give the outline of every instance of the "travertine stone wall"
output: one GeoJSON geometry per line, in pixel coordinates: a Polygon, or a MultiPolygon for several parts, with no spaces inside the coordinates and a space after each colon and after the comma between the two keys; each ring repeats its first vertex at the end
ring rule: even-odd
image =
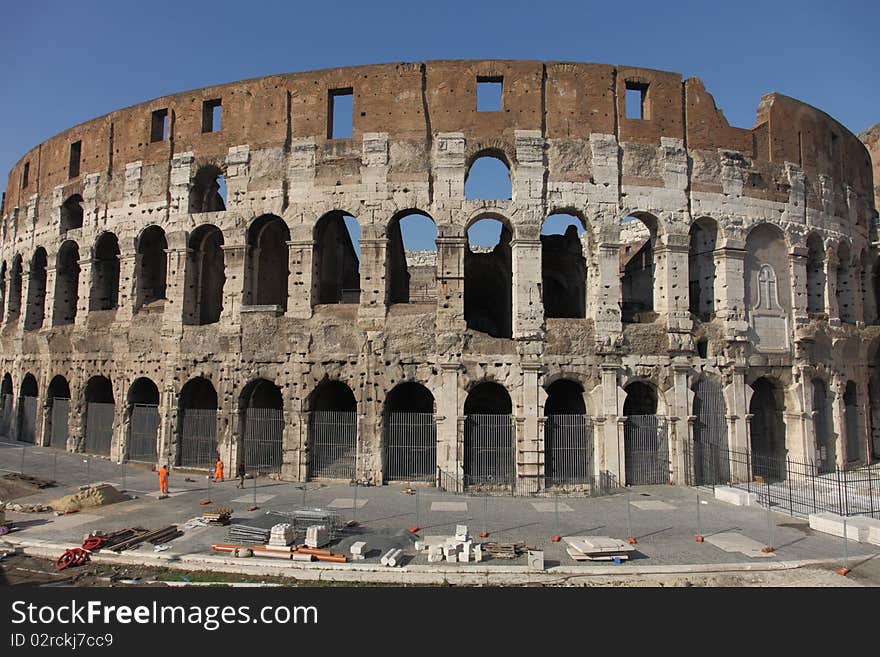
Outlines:
{"type": "MultiPolygon", "coordinates": [[[[671,478],[687,481],[685,451],[694,439],[694,389],[701,376],[722,386],[729,446],[749,448],[751,384],[765,376],[781,390],[788,456],[816,459],[812,379],[821,378],[828,385],[838,465],[848,461],[843,389],[853,380],[859,396],[857,461],[880,458],[880,409],[868,409],[878,351],[875,183],[869,151],[859,139],[822,111],[776,93],[763,97],[752,129],[731,128],[700,80],[660,71],[595,64],[492,60],[386,64],[273,76],[175,94],[108,114],[61,133],[26,153],[10,172],[2,214],[3,314],[0,363],[15,401],[26,373],[35,376],[42,410],[53,377],[65,377],[71,394],[69,450],[84,450],[85,386],[93,375],[110,378],[116,411],[111,457],[128,456],[128,394],[133,381],[147,376],[160,390],[159,461],[177,461],[180,389],[195,377],[205,377],[218,392],[218,451],[232,464],[240,457],[243,391],[258,378],[279,386],[283,400],[283,478],[303,479],[308,472],[310,395],[323,380],[342,380],[355,394],[358,417],[357,478],[379,484],[386,477],[383,450],[383,403],[400,382],[419,382],[434,395],[438,468],[459,475],[463,472],[463,408],[469,391],[484,380],[501,383],[510,395],[515,428],[517,476],[541,486],[545,472],[544,411],[548,387],[559,378],[578,382],[595,432],[595,473],[626,479],[623,419],[627,385],[638,380],[652,385],[669,429],[671,478]],[[485,216],[502,220],[511,231],[512,337],[494,337],[466,328],[464,308],[466,230],[485,216]],[[542,301],[541,228],[545,216],[562,211],[580,218],[587,275],[585,318],[546,318],[542,301]],[[360,223],[360,294],[358,303],[316,304],[316,225],[334,211],[352,215],[360,223]],[[624,325],[621,319],[621,219],[634,215],[655,226],[653,322],[624,325]],[[427,292],[408,304],[389,305],[389,223],[410,209],[429,215],[437,225],[437,255],[409,258],[410,274],[427,292]],[[248,228],[264,214],[279,217],[289,234],[286,307],[247,304],[256,283],[248,228]],[[706,319],[689,311],[689,229],[699,219],[715,227],[713,308],[706,319]],[[204,270],[196,242],[207,224],[222,231],[222,306],[218,323],[191,322],[204,270]],[[167,244],[166,298],[138,308],[139,236],[152,224],[163,228],[167,244]],[[95,274],[94,245],[105,231],[119,239],[119,291],[115,310],[88,310],[95,274]],[[463,187],[471,163],[483,154],[500,159],[510,168],[512,199],[467,201],[463,187]],[[68,240],[79,246],[76,318],[68,325],[54,314],[58,252],[68,240]],[[807,313],[807,239],[816,234],[824,248],[824,312],[807,313]],[[328,98],[343,88],[353,92],[353,135],[339,140],[328,137],[328,98]],[[476,111],[477,79],[502,79],[502,111],[476,111]],[[210,167],[225,176],[225,210],[198,186],[198,173],[210,167]],[[62,205],[75,194],[82,198],[83,226],[61,231],[62,205]],[[38,247],[47,254],[45,294],[34,295],[30,270],[38,247]],[[646,89],[644,119],[626,118],[626,87],[646,89]],[[222,129],[203,133],[203,103],[221,99],[222,129]],[[167,109],[167,138],[151,142],[152,112],[167,109]],[[46,308],[42,327],[25,330],[27,300],[46,308]],[[79,174],[70,177],[70,143],[81,142],[79,174]],[[850,256],[846,286],[838,279],[840,244],[850,256]],[[14,298],[14,259],[22,257],[21,300],[14,298]],[[194,195],[205,211],[192,213],[194,195]],[[841,318],[841,294],[850,311],[841,318]]],[[[49,431],[41,412],[36,440],[49,442],[49,431]]],[[[876,132],[865,139],[877,153],[876,132]]]]}

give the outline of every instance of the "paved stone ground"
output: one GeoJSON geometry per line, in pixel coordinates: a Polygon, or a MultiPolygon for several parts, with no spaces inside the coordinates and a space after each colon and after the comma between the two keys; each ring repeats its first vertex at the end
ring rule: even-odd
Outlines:
{"type": "MultiPolygon", "coordinates": [[[[637,538],[637,553],[631,561],[615,567],[623,575],[641,566],[667,566],[671,568],[716,564],[720,567],[746,563],[758,568],[771,563],[826,559],[831,565],[844,562],[844,545],[842,539],[811,531],[805,519],[749,507],[738,507],[714,500],[710,491],[671,486],[646,486],[604,497],[553,497],[525,498],[456,495],[421,486],[415,496],[404,493],[404,486],[356,487],[343,483],[289,483],[263,478],[247,481],[246,491],[237,488],[235,480],[214,484],[204,475],[173,470],[170,479],[171,498],[156,499],[157,477],[146,465],[118,465],[105,459],[18,444],[0,443],[0,471],[20,471],[24,455],[24,473],[57,479],[59,486],[16,501],[37,502],[55,499],[86,483],[108,481],[136,496],[133,500],[63,517],[52,514],[7,514],[20,528],[9,539],[76,545],[92,529],[112,530],[135,525],[154,528],[200,516],[206,507],[198,505],[203,498],[234,509],[233,522],[267,527],[282,520],[265,512],[331,506],[347,520],[357,520],[357,526],[346,531],[335,549],[344,550],[355,540],[366,540],[373,549],[365,564],[378,564],[380,550],[399,545],[409,554],[408,565],[427,565],[426,555],[414,553],[408,528],[418,525],[421,535],[453,534],[456,524],[467,524],[472,536],[487,530],[490,540],[522,542],[544,550],[546,567],[599,568],[599,564],[577,564],[565,552],[565,543],[552,543],[551,536],[590,534],[637,538]],[[772,557],[755,557],[694,541],[697,533],[707,536],[733,532],[762,545],[771,544],[776,549],[772,557]],[[248,512],[256,494],[258,510],[248,512]]],[[[210,544],[227,541],[225,527],[199,527],[172,542],[164,557],[211,554],[210,544]]],[[[862,583],[880,584],[880,548],[849,542],[850,565],[862,583]]],[[[487,560],[479,566],[524,566],[525,557],[515,560],[487,560]]],[[[127,554],[153,552],[150,545],[127,554]]]]}

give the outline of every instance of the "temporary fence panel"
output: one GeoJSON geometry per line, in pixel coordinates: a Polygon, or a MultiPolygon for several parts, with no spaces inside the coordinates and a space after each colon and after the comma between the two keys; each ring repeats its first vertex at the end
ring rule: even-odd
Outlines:
{"type": "Polygon", "coordinates": [[[624,425],[624,440],[626,483],[634,485],[661,484],[669,483],[669,454],[666,422],[665,418],[654,415],[631,415],[626,417],[624,425]]]}
{"type": "Polygon", "coordinates": [[[128,458],[134,461],[156,463],[158,453],[157,446],[160,421],[160,416],[157,405],[135,404],[131,409],[129,433],[128,458]]]}
{"type": "Polygon", "coordinates": [[[247,469],[265,474],[281,472],[284,422],[282,409],[248,408],[245,412],[245,421],[243,441],[244,453],[244,463],[247,469]]]}
{"type": "Polygon", "coordinates": [[[354,479],[356,473],[357,457],[357,417],[355,412],[329,411],[313,411],[309,418],[309,451],[308,478],[354,479]]]}
{"type": "Polygon", "coordinates": [[[0,395],[0,434],[4,437],[11,437],[13,414],[13,396],[9,394],[0,395]]]}
{"type": "Polygon", "coordinates": [[[86,424],[85,449],[87,453],[106,456],[110,455],[115,408],[113,403],[105,403],[91,402],[87,405],[86,424]]]}
{"type": "Polygon", "coordinates": [[[385,479],[391,481],[395,480],[414,481],[431,481],[436,475],[436,429],[433,413],[393,412],[385,415],[385,479]]]}
{"type": "Polygon", "coordinates": [[[590,418],[581,414],[559,414],[547,416],[545,427],[545,480],[548,485],[582,484],[591,481],[593,473],[593,433],[590,418]]]}
{"type": "Polygon", "coordinates": [[[18,441],[34,444],[36,433],[37,407],[38,401],[36,397],[25,396],[21,396],[19,400],[19,423],[17,439],[18,441]]]}
{"type": "Polygon", "coordinates": [[[464,440],[464,465],[465,485],[490,485],[513,486],[515,482],[516,471],[514,429],[512,416],[505,414],[473,414],[466,416],[464,440]]]}
{"type": "Polygon", "coordinates": [[[694,390],[694,411],[695,419],[693,427],[694,453],[693,471],[697,484],[712,484],[726,481],[729,477],[729,465],[721,456],[721,450],[725,450],[728,445],[726,408],[720,383],[710,379],[700,378],[694,390]]]}
{"type": "Polygon", "coordinates": [[[68,436],[68,427],[70,403],[70,399],[58,398],[52,398],[51,415],[50,446],[54,448],[63,449],[67,449],[68,436]]]}
{"type": "Polygon", "coordinates": [[[217,454],[216,432],[217,428],[217,409],[181,409],[179,414],[180,429],[179,434],[178,465],[183,467],[202,468],[210,468],[214,466],[217,454]]]}

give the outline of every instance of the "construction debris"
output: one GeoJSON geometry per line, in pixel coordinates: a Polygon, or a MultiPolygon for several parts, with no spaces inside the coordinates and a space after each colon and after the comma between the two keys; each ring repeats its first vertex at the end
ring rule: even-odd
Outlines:
{"type": "Polygon", "coordinates": [[[451,563],[466,563],[483,561],[482,544],[476,543],[469,537],[466,526],[461,525],[456,527],[456,536],[427,536],[415,542],[415,548],[417,552],[427,552],[428,563],[438,563],[444,561],[451,563]]]}
{"type": "Polygon", "coordinates": [[[514,559],[525,553],[528,548],[525,544],[517,543],[485,542],[483,546],[489,555],[494,558],[501,558],[514,559]]]}
{"type": "Polygon", "coordinates": [[[88,508],[98,507],[119,502],[126,501],[130,499],[110,484],[100,484],[88,487],[76,493],[62,497],[49,503],[52,509],[61,513],[67,513],[88,508]]]}
{"type": "Polygon", "coordinates": [[[624,541],[604,536],[572,536],[562,538],[568,546],[566,550],[570,557],[576,561],[613,561],[618,562],[629,559],[629,553],[635,550],[634,546],[624,541]]]}
{"type": "Polygon", "coordinates": [[[56,485],[56,481],[51,479],[45,479],[31,475],[20,473],[10,473],[3,476],[4,479],[11,481],[18,481],[29,485],[39,489],[50,487],[54,487],[56,485]]]}
{"type": "Polygon", "coordinates": [[[308,527],[312,525],[322,525],[326,527],[329,533],[331,540],[336,538],[340,535],[346,524],[339,512],[329,510],[321,508],[311,508],[309,509],[300,509],[292,512],[274,511],[268,511],[265,513],[282,517],[288,520],[293,526],[298,535],[304,534],[308,527]]]}
{"type": "Polygon", "coordinates": [[[97,532],[92,535],[108,539],[103,547],[118,553],[122,551],[134,548],[146,542],[155,546],[164,544],[184,534],[176,525],[171,525],[152,531],[141,528],[131,528],[105,534],[97,532]]]}
{"type": "Polygon", "coordinates": [[[268,543],[270,533],[268,529],[239,524],[232,524],[227,531],[227,540],[238,543],[259,545],[268,543]]]}
{"type": "MultiPolygon", "coordinates": [[[[347,557],[343,554],[334,554],[329,549],[312,548],[304,546],[284,546],[262,545],[247,546],[255,557],[261,557],[297,561],[319,561],[339,563],[344,563],[348,561],[347,557]]],[[[247,547],[237,544],[220,543],[211,545],[213,551],[235,555],[236,551],[247,547]]]]}
{"type": "Polygon", "coordinates": [[[380,563],[385,566],[394,567],[401,564],[401,562],[403,555],[403,550],[398,548],[392,548],[385,553],[380,559],[380,563]]]}
{"type": "Polygon", "coordinates": [[[351,545],[350,550],[351,557],[353,561],[359,560],[363,560],[366,558],[366,554],[368,550],[366,541],[357,541],[351,545]]]}
{"type": "Polygon", "coordinates": [[[211,509],[203,513],[203,517],[208,521],[208,524],[215,525],[229,525],[233,511],[231,508],[223,507],[211,509]]]}

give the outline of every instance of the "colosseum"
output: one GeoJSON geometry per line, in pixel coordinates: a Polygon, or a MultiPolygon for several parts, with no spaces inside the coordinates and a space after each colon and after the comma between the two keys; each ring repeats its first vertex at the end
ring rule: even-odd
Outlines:
{"type": "MultiPolygon", "coordinates": [[[[377,485],[392,481],[499,485],[537,492],[555,486],[695,482],[730,476],[724,454],[747,453],[752,463],[810,462],[821,471],[880,459],[880,277],[872,161],[865,143],[824,112],[778,93],[762,97],[752,129],[731,127],[700,80],[662,71],[597,64],[491,60],[375,65],[264,77],[161,97],[78,125],[33,148],[12,168],[2,206],[2,399],[0,433],[18,441],[125,460],[200,468],[222,460],[286,480],[339,479],[377,485]],[[486,163],[504,168],[506,191],[488,199],[468,192],[471,174],[486,163]],[[495,228],[497,244],[478,244],[469,237],[480,221],[495,228]],[[414,248],[406,233],[413,224],[432,232],[429,247],[414,248]]],[[[880,163],[880,137],[875,130],[864,137],[880,163]]]]}

